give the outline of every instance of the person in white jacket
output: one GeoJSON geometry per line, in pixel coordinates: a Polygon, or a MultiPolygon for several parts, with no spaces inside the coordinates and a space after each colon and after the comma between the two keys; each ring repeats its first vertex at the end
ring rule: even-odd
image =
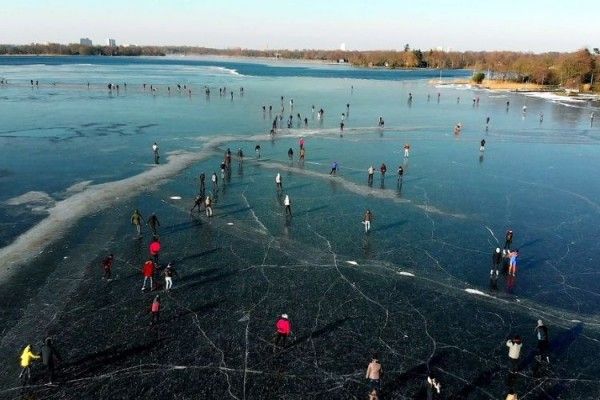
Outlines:
{"type": "Polygon", "coordinates": [[[522,339],[518,335],[513,338],[508,340],[505,345],[509,348],[509,357],[511,369],[512,374],[518,372],[518,366],[522,344],[522,339]]]}

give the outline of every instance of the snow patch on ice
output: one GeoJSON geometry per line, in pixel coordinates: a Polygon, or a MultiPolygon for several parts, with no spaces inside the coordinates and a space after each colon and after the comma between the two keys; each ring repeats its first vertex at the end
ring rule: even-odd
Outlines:
{"type": "Polygon", "coordinates": [[[487,297],[491,297],[489,295],[481,291],[476,289],[467,288],[463,290],[468,293],[473,294],[474,294],[487,297]]]}
{"type": "Polygon", "coordinates": [[[399,275],[411,277],[415,277],[415,275],[409,272],[401,271],[397,272],[398,276],[399,275]]]}

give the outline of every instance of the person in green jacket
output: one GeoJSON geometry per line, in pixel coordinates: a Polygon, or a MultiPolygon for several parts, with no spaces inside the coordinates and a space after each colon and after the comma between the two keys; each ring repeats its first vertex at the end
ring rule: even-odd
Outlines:
{"type": "Polygon", "coordinates": [[[136,209],[133,214],[131,218],[131,223],[136,226],[136,231],[137,229],[138,236],[141,236],[141,226],[143,221],[143,217],[138,209],[136,209]]]}
{"type": "Polygon", "coordinates": [[[31,378],[31,374],[30,370],[32,361],[41,357],[33,353],[31,349],[31,345],[27,345],[22,352],[20,359],[20,366],[23,368],[18,378],[23,381],[23,385],[25,385],[29,382],[31,378]],[[26,378],[24,377],[26,373],[26,378]]]}

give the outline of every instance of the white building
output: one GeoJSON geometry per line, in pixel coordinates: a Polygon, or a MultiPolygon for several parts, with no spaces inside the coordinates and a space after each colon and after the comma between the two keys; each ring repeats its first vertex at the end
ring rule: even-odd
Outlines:
{"type": "Polygon", "coordinates": [[[340,50],[345,52],[346,50],[346,43],[341,43],[340,46],[340,50]]]}
{"type": "Polygon", "coordinates": [[[91,39],[87,38],[80,38],[80,45],[87,46],[92,46],[93,44],[91,39]]]}
{"type": "Polygon", "coordinates": [[[112,47],[116,47],[116,40],[111,38],[108,38],[106,44],[108,45],[106,46],[112,47]]]}

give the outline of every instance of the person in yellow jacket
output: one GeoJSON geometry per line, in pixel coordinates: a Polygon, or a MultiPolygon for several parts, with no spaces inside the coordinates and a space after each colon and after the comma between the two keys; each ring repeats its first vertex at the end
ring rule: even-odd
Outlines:
{"type": "Polygon", "coordinates": [[[31,378],[31,374],[30,372],[31,362],[35,359],[40,359],[40,356],[33,353],[31,349],[31,345],[27,345],[24,349],[20,357],[20,363],[22,370],[19,376],[19,379],[23,379],[25,372],[27,375],[26,380],[22,383],[26,384],[31,378]]]}

